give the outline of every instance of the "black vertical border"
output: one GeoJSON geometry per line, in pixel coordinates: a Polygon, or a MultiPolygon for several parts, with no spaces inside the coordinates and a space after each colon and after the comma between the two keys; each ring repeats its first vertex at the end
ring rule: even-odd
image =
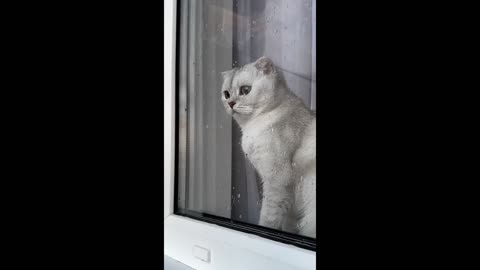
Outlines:
{"type": "Polygon", "coordinates": [[[173,169],[174,177],[174,194],[173,213],[176,213],[178,208],[178,171],[177,171],[179,163],[179,131],[179,96],[178,92],[179,88],[179,66],[178,59],[180,59],[180,27],[181,19],[180,15],[181,11],[181,4],[182,0],[178,0],[180,1],[176,1],[176,15],[175,38],[176,36],[175,45],[175,71],[175,84],[174,88],[175,100],[175,137],[174,135],[175,141],[174,166],[174,171],[173,169]]]}

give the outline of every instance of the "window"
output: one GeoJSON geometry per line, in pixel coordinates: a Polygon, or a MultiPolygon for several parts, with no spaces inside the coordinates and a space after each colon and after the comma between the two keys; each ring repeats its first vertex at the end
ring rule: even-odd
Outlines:
{"type": "Polygon", "coordinates": [[[191,1],[179,1],[177,33],[177,132],[175,200],[175,213],[299,246],[308,249],[315,249],[315,212],[315,92],[315,15],[312,1],[191,1]]]}
{"type": "MultiPolygon", "coordinates": [[[[166,254],[196,269],[203,269],[202,262],[191,258],[189,253],[193,246],[202,246],[212,250],[211,262],[221,269],[229,262],[218,259],[220,253],[234,255],[230,260],[239,262],[238,269],[310,269],[315,263],[315,234],[300,233],[298,224],[273,226],[271,221],[261,223],[261,216],[266,194],[264,183],[265,171],[258,171],[267,160],[255,156],[256,146],[249,157],[242,142],[247,132],[234,114],[257,108],[269,98],[279,101],[281,97],[275,94],[258,96],[260,89],[256,74],[266,79],[283,80],[295,102],[294,111],[303,110],[305,114],[292,114],[287,110],[279,111],[287,115],[286,120],[301,123],[299,128],[285,132],[282,125],[291,125],[273,120],[266,130],[273,136],[265,144],[279,149],[263,149],[265,154],[280,153],[276,163],[264,166],[274,170],[270,175],[281,175],[284,167],[312,165],[306,162],[295,164],[293,154],[307,141],[299,138],[308,137],[308,128],[312,126],[316,108],[315,99],[316,90],[315,67],[315,1],[285,1],[263,0],[239,1],[195,1],[183,0],[176,2],[173,49],[166,46],[165,55],[170,57],[175,67],[171,78],[175,78],[175,88],[166,82],[166,111],[171,110],[174,114],[166,120],[166,128],[173,130],[166,136],[165,149],[171,149],[164,160],[174,157],[175,161],[166,163],[166,197],[172,196],[172,204],[165,207],[175,215],[166,215],[166,254]],[[294,150],[282,147],[282,143],[295,145],[294,150]],[[242,71],[254,75],[246,79],[242,71]],[[288,254],[285,258],[277,254],[288,254]]],[[[278,186],[280,196],[296,193],[295,185],[278,186]]],[[[311,174],[293,176],[289,176],[309,184],[311,174]]],[[[302,187],[315,195],[315,182],[302,187]]],[[[315,144],[303,151],[315,156],[315,144]]],[[[270,138],[264,134],[256,134],[253,139],[270,138]]],[[[288,208],[284,214],[292,214],[288,208]]],[[[285,199],[292,200],[294,196],[285,199]]]]}

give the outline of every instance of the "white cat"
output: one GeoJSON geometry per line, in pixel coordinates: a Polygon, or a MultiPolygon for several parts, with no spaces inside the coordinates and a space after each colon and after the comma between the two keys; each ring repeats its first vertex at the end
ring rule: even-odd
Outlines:
{"type": "Polygon", "coordinates": [[[315,238],[316,234],[316,214],[315,210],[316,200],[316,117],[294,93],[290,92],[282,75],[275,67],[270,58],[262,57],[256,61],[242,67],[223,72],[222,101],[227,112],[232,115],[242,129],[241,145],[243,150],[261,177],[263,185],[263,198],[260,216],[259,225],[296,233],[315,238]]]}

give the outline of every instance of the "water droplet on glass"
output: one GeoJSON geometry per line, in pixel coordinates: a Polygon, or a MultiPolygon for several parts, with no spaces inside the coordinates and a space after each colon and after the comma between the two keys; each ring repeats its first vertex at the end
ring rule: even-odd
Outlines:
{"type": "Polygon", "coordinates": [[[272,132],[273,134],[274,130],[272,127],[272,132]]]}
{"type": "Polygon", "coordinates": [[[206,125],[206,129],[208,129],[208,125],[206,125]]]}
{"type": "Polygon", "coordinates": [[[240,198],[240,192],[237,197],[240,198]]]}
{"type": "Polygon", "coordinates": [[[276,34],[274,35],[278,34],[278,29],[276,29],[274,33],[276,34]]]}
{"type": "Polygon", "coordinates": [[[256,23],[256,21],[254,20],[252,22],[254,26],[256,23]]]}
{"type": "Polygon", "coordinates": [[[242,217],[241,213],[239,216],[240,220],[242,217]]]}

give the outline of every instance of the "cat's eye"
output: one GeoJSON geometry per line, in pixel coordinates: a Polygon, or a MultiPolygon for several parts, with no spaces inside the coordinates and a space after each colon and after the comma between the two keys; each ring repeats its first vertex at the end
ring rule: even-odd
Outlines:
{"type": "Polygon", "coordinates": [[[242,86],[240,89],[240,95],[248,95],[251,89],[251,86],[242,86]]]}
{"type": "Polygon", "coordinates": [[[224,91],[224,93],[223,91],[225,99],[229,99],[230,97],[230,95],[228,91],[224,91]]]}

